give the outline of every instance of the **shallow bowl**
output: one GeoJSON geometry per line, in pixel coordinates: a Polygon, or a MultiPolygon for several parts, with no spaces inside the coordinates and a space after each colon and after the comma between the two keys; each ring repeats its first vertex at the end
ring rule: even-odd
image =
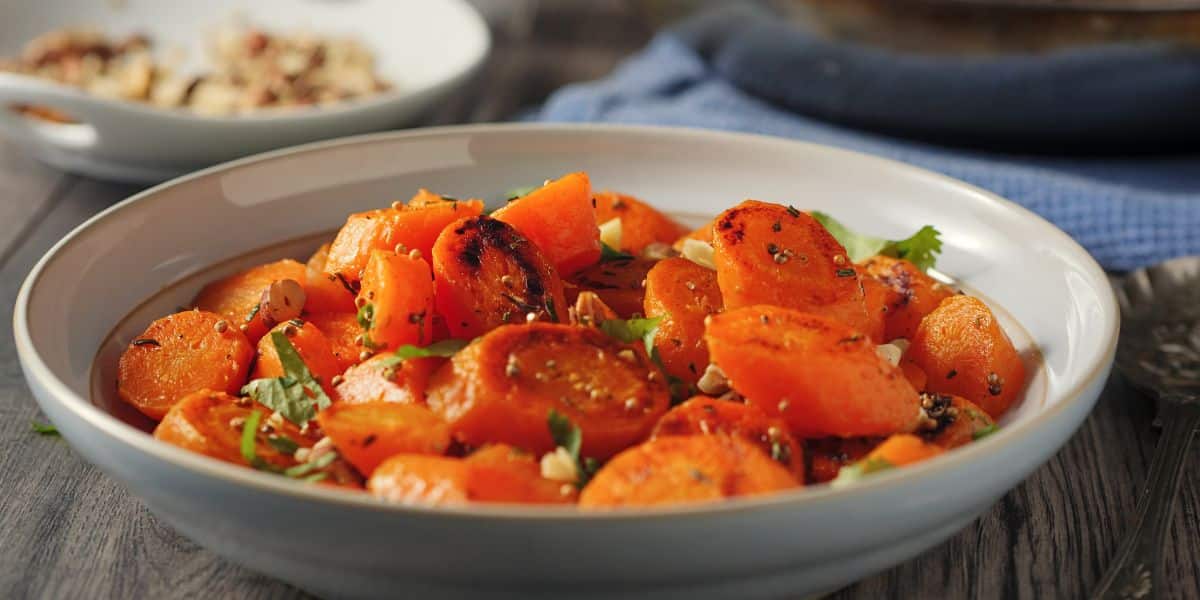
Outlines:
{"type": "Polygon", "coordinates": [[[317,593],[335,597],[452,596],[486,592],[509,597],[675,596],[778,597],[828,591],[914,556],[963,528],[1059,450],[1091,410],[1111,365],[1119,321],[1113,296],[1102,270],[1077,244],[1047,222],[1010,202],[951,179],[885,159],[769,137],[648,127],[492,125],[418,130],[351,138],[279,151],[212,168],[148,190],[97,215],[58,243],[31,272],[15,304],[14,329],[21,365],[40,406],[82,456],[122,483],[165,522],[228,559],[317,593]],[[152,319],[188,302],[204,280],[274,257],[304,257],[352,212],[385,205],[424,187],[460,197],[479,196],[499,202],[505,191],[575,170],[587,170],[595,183],[637,195],[671,212],[703,219],[749,196],[827,211],[861,231],[897,236],[934,223],[946,239],[938,268],[987,298],[1027,359],[1033,376],[1026,395],[994,435],[911,468],[878,474],[848,488],[822,486],[718,504],[585,515],[573,509],[493,505],[438,509],[388,505],[361,494],[312,486],[209,459],[157,441],[112,406],[111,369],[121,348],[152,319]]]}

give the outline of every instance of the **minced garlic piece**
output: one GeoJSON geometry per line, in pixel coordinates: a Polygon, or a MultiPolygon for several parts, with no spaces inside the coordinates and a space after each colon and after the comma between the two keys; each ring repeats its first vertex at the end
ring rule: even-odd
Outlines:
{"type": "Polygon", "coordinates": [[[622,225],[620,217],[616,217],[605,222],[599,225],[600,235],[601,242],[614,249],[619,250],[621,246],[622,236],[622,225]]]}
{"type": "Polygon", "coordinates": [[[685,239],[682,245],[681,255],[685,258],[701,266],[715,270],[715,265],[713,259],[713,249],[710,244],[700,240],[690,239],[685,239]]]}
{"type": "Polygon", "coordinates": [[[549,480],[570,483],[578,482],[579,474],[576,462],[569,452],[564,448],[560,446],[552,452],[546,454],[541,458],[540,467],[542,477],[549,480]]]}

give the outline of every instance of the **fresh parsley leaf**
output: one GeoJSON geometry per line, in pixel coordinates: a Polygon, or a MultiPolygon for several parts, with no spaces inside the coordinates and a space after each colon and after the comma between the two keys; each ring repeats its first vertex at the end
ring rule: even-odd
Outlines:
{"type": "Polygon", "coordinates": [[[605,320],[598,325],[601,331],[614,338],[624,343],[634,343],[638,341],[642,341],[648,354],[655,354],[653,341],[663,316],[649,318],[637,318],[625,320],[617,319],[605,320]]]}
{"type": "Polygon", "coordinates": [[[601,240],[601,253],[600,262],[606,262],[631,259],[635,258],[633,255],[613,248],[601,240]]]}
{"type": "Polygon", "coordinates": [[[54,425],[35,422],[31,422],[32,431],[43,436],[60,436],[61,434],[54,425]]]}
{"type": "Polygon", "coordinates": [[[552,408],[549,412],[547,421],[551,436],[556,445],[565,448],[571,456],[578,461],[582,438],[581,430],[575,427],[568,417],[552,408]]]}
{"type": "Polygon", "coordinates": [[[974,442],[976,441],[996,433],[999,429],[998,425],[992,423],[985,427],[974,432],[972,436],[974,442]]]}
{"type": "Polygon", "coordinates": [[[857,262],[879,254],[908,260],[924,271],[935,266],[937,255],[941,253],[942,245],[939,231],[932,226],[926,225],[911,236],[902,240],[890,240],[854,232],[828,214],[813,210],[812,215],[845,247],[851,261],[857,262]]]}
{"type": "MultiPolygon", "coordinates": [[[[243,425],[240,447],[241,456],[255,469],[280,475],[310,483],[319,481],[328,477],[326,472],[315,472],[326,467],[338,458],[338,453],[331,451],[323,454],[314,460],[283,469],[270,464],[257,454],[257,432],[262,416],[259,411],[251,411],[243,425]]],[[[267,442],[282,453],[293,454],[299,446],[292,440],[283,436],[267,437],[267,442]]]]}
{"type": "Polygon", "coordinates": [[[241,393],[249,396],[265,406],[279,412],[286,419],[301,426],[314,417],[318,408],[326,408],[331,405],[331,401],[319,383],[315,380],[295,348],[282,332],[274,331],[269,334],[285,373],[283,377],[255,379],[242,388],[241,393]]]}
{"type": "Polygon", "coordinates": [[[411,345],[405,345],[398,347],[392,355],[379,361],[383,367],[392,367],[408,359],[428,357],[451,357],[469,344],[469,340],[449,338],[423,347],[411,345]]]}
{"type": "Polygon", "coordinates": [[[895,468],[895,465],[884,459],[880,458],[870,458],[870,457],[840,469],[837,476],[830,484],[834,487],[842,487],[856,483],[865,476],[877,472],[895,468]]]}

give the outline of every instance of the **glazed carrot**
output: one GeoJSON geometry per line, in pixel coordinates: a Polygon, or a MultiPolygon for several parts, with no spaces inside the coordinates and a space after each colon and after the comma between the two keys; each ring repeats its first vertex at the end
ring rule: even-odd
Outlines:
{"type": "Polygon", "coordinates": [[[323,245],[311,256],[306,265],[306,278],[304,282],[307,295],[305,306],[305,313],[330,313],[341,312],[354,314],[356,308],[354,303],[355,293],[348,282],[344,282],[335,275],[325,271],[329,247],[329,243],[323,245]]]}
{"type": "Polygon", "coordinates": [[[666,411],[670,398],[667,384],[640,347],[625,345],[594,328],[536,322],[531,324],[502,326],[486,334],[456,354],[449,363],[433,375],[427,394],[428,406],[448,421],[456,437],[465,444],[506,443],[541,454],[555,447],[546,423],[551,408],[568,417],[582,432],[582,455],[602,460],[646,437],[657,418],[666,411]]]}
{"type": "Polygon", "coordinates": [[[945,299],[923,319],[914,336],[907,356],[929,376],[928,391],[960,396],[978,405],[992,418],[997,419],[1013,404],[1024,387],[1026,373],[1021,357],[987,306],[978,299],[958,294],[945,299]]]}
{"type": "Polygon", "coordinates": [[[646,247],[653,243],[671,244],[682,236],[687,234],[687,229],[672,219],[646,203],[632,196],[609,191],[594,194],[596,222],[601,224],[614,219],[621,219],[621,239],[620,250],[639,256],[646,247]]]}
{"type": "Polygon", "coordinates": [[[802,483],[805,477],[805,462],[802,448],[788,432],[787,424],[778,419],[769,417],[753,405],[701,396],[697,396],[669,410],[658,422],[652,432],[652,438],[681,435],[711,435],[720,434],[738,436],[758,446],[766,454],[789,470],[802,483]]]}
{"type": "Polygon", "coordinates": [[[509,224],[531,241],[550,261],[561,275],[568,276],[600,259],[599,231],[592,207],[592,196],[590,182],[585,172],[569,174],[557,180],[552,181],[492,213],[494,218],[509,224]]]}
{"type": "Polygon", "coordinates": [[[900,370],[877,355],[874,344],[848,326],[830,319],[774,306],[756,306],[737,309],[711,316],[705,335],[712,361],[724,371],[732,387],[771,416],[782,415],[794,435],[808,437],[884,435],[914,430],[919,418],[919,397],[900,370]]]}
{"type": "Polygon", "coordinates": [[[621,317],[627,319],[643,312],[644,284],[648,272],[654,266],[655,261],[644,259],[620,259],[595,264],[585,268],[571,277],[568,284],[574,293],[567,292],[567,302],[573,305],[579,291],[592,291],[621,317]]]}
{"type": "Polygon", "coordinates": [[[275,262],[257,266],[206,285],[193,301],[193,307],[220,315],[236,328],[241,328],[250,342],[255,344],[274,323],[258,309],[264,292],[273,282],[290,279],[302,284],[306,281],[306,266],[289,258],[275,262]]]}
{"type": "Polygon", "coordinates": [[[119,360],[117,385],[119,397],[152,419],[160,420],[179,399],[194,392],[205,389],[236,394],[245,382],[253,356],[253,348],[244,335],[225,318],[210,312],[193,310],[178,313],[156,320],[140,335],[132,341],[119,360]]]}
{"type": "Polygon", "coordinates": [[[357,302],[364,308],[360,313],[370,325],[365,332],[372,349],[395,349],[404,345],[424,346],[432,341],[431,316],[434,311],[434,286],[429,265],[420,257],[395,254],[389,251],[374,250],[363,273],[357,302]]]}
{"type": "Polygon", "coordinates": [[[644,307],[647,317],[662,317],[656,333],[654,342],[666,371],[689,385],[695,385],[709,364],[709,355],[704,336],[706,317],[722,309],[722,301],[715,272],[683,258],[670,258],[658,262],[647,274],[644,307]]]}
{"type": "Polygon", "coordinates": [[[430,256],[435,239],[447,225],[462,218],[482,214],[483,203],[478,200],[460,201],[424,201],[412,206],[382,209],[352,214],[332,242],[328,255],[325,271],[342,277],[351,282],[357,282],[373,250],[403,250],[403,254],[416,249],[423,256],[430,256]]]}
{"type": "Polygon", "coordinates": [[[462,460],[456,458],[415,454],[400,454],[387,459],[374,470],[367,483],[367,489],[373,496],[389,501],[403,504],[440,506],[465,504],[469,499],[470,467],[462,460]]]}
{"type": "Polygon", "coordinates": [[[943,448],[950,449],[968,444],[995,431],[996,427],[994,420],[975,404],[961,397],[938,394],[929,394],[925,396],[930,405],[925,411],[937,421],[937,428],[922,433],[926,440],[943,448]]]}
{"type": "Polygon", "coordinates": [[[325,434],[331,438],[339,453],[365,476],[369,477],[385,459],[398,454],[423,454],[442,455],[450,444],[450,433],[444,422],[423,406],[388,402],[374,402],[361,404],[339,403],[317,414],[317,420],[325,434]]]}
{"type": "Polygon", "coordinates": [[[345,371],[336,389],[340,403],[355,403],[386,402],[417,404],[425,404],[425,393],[431,374],[447,360],[435,357],[407,359],[398,365],[389,364],[391,360],[391,353],[377,355],[345,371]]]}
{"type": "MultiPolygon", "coordinates": [[[[342,370],[328,339],[316,325],[297,320],[279,324],[269,332],[282,332],[295,349],[313,377],[318,380],[322,388],[331,399],[336,396],[332,381],[342,370]]],[[[262,336],[257,346],[257,357],[251,379],[280,377],[286,375],[271,335],[262,336]]]]}
{"type": "Polygon", "coordinates": [[[886,335],[889,313],[899,302],[899,294],[893,289],[879,280],[872,277],[861,277],[864,294],[864,303],[867,315],[867,319],[862,330],[872,341],[879,344],[895,338],[886,335]]]}
{"type": "Polygon", "coordinates": [[[337,363],[341,372],[360,362],[359,355],[363,348],[356,343],[356,339],[363,334],[363,329],[359,324],[354,313],[339,312],[310,314],[306,316],[306,320],[317,327],[325,336],[329,343],[330,349],[337,363]]]}
{"type": "Polygon", "coordinates": [[[928,375],[910,358],[906,357],[901,360],[899,366],[905,377],[916,391],[921,392],[926,391],[928,380],[928,375]]]}
{"type": "Polygon", "coordinates": [[[562,282],[554,268],[538,248],[507,223],[483,216],[460,220],[446,228],[438,239],[433,251],[433,269],[436,282],[436,305],[453,337],[469,339],[505,323],[524,322],[531,313],[536,320],[565,321],[567,314],[562,282]]]}
{"type": "Polygon", "coordinates": [[[683,244],[686,240],[691,239],[705,242],[711,244],[713,240],[714,227],[716,223],[715,219],[676,239],[672,245],[674,249],[678,251],[682,249],[683,244]]]}
{"type": "Polygon", "coordinates": [[[933,279],[909,261],[883,256],[875,256],[860,265],[868,279],[874,279],[893,291],[887,297],[884,339],[912,338],[924,316],[931,312],[946,298],[956,294],[953,289],[933,279]]]}
{"type": "Polygon", "coordinates": [[[891,435],[887,439],[868,454],[865,460],[881,460],[892,466],[902,466],[916,463],[934,457],[943,453],[943,448],[925,441],[916,435],[904,433],[891,435]]]}
{"type": "MultiPolygon", "coordinates": [[[[199,390],[184,397],[169,410],[154,431],[154,437],[171,444],[224,461],[249,466],[248,462],[241,452],[241,444],[244,421],[253,412],[259,413],[261,422],[265,423],[270,411],[260,406],[253,407],[239,405],[239,399],[226,393],[207,390],[199,390]]],[[[283,435],[300,447],[311,447],[313,442],[298,433],[293,426],[280,433],[267,434],[258,430],[255,440],[255,451],[257,456],[274,467],[285,468],[297,464],[292,455],[283,453],[269,442],[268,438],[283,435]]]]}
{"type": "Polygon", "coordinates": [[[724,303],[729,309],[758,304],[766,304],[818,314],[840,321],[860,331],[865,331],[868,325],[863,292],[855,266],[850,262],[844,249],[822,224],[811,216],[794,208],[752,200],[748,200],[720,214],[714,229],[713,258],[724,303]]]}
{"type": "Polygon", "coordinates": [[[477,450],[464,460],[470,466],[469,497],[475,501],[535,503],[571,503],[577,500],[578,490],[574,484],[553,481],[542,477],[538,460],[531,454],[504,444],[493,444],[477,450]]]}
{"type": "Polygon", "coordinates": [[[754,495],[797,487],[798,483],[788,470],[772,460],[756,446],[739,437],[726,435],[658,437],[621,453],[602,468],[586,486],[580,496],[579,507],[592,509],[670,504],[717,500],[738,496],[754,495]]]}
{"type": "Polygon", "coordinates": [[[832,437],[806,440],[804,446],[809,463],[807,480],[811,483],[822,483],[834,480],[842,467],[855,463],[867,456],[870,452],[882,442],[883,438],[873,437],[839,438],[832,437]]]}

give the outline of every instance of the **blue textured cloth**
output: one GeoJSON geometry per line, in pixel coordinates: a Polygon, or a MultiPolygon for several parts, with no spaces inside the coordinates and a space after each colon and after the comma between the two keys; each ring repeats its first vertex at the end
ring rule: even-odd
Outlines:
{"type": "MultiPolygon", "coordinates": [[[[661,34],[643,51],[626,62],[605,80],[571,86],[556,92],[533,117],[538,120],[637,123],[698,127],[769,134],[838,146],[893,158],[962,179],[1013,200],[1046,217],[1075,238],[1106,268],[1122,271],[1178,256],[1200,253],[1200,156],[1137,158],[1050,157],[967,150],[856,129],[814,116],[804,105],[817,97],[835,107],[838,95],[800,75],[795,61],[814,46],[803,34],[753,17],[717,36],[693,23],[661,34]]],[[[861,54],[847,59],[826,47],[816,69],[827,73],[840,68],[827,65],[871,63],[872,58],[861,54]]],[[[920,111],[919,103],[901,103],[901,110],[920,111]]],[[[864,69],[874,78],[880,69],[864,69]]],[[[872,98],[874,108],[886,105],[872,98]]]]}

